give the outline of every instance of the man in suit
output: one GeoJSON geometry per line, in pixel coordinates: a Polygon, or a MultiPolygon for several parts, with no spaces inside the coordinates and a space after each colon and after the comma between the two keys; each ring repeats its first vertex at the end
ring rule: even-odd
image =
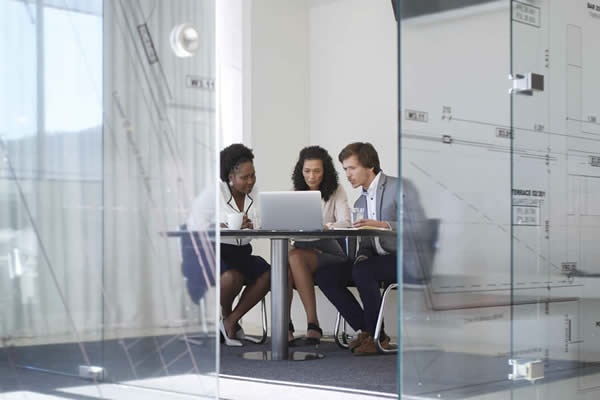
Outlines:
{"type": "MultiPolygon", "coordinates": [[[[317,276],[317,282],[326,296],[336,307],[355,331],[360,332],[357,338],[350,343],[350,350],[356,355],[364,355],[377,354],[374,336],[377,318],[381,301],[379,281],[397,282],[397,239],[390,237],[362,238],[351,270],[352,278],[357,286],[363,307],[346,287],[350,269],[340,264],[334,268],[324,268],[317,276]]],[[[399,204],[399,179],[384,174],[381,169],[377,152],[371,144],[358,142],[347,145],[339,154],[339,160],[342,164],[347,178],[354,188],[362,187],[362,194],[353,207],[365,209],[364,218],[355,222],[354,227],[373,227],[397,230],[397,224],[399,204]]],[[[425,216],[415,186],[408,179],[402,179],[403,257],[403,274],[405,282],[418,282],[421,276],[419,269],[418,244],[424,231],[425,216]]],[[[389,337],[382,333],[380,340],[383,348],[389,348],[389,337]]]]}

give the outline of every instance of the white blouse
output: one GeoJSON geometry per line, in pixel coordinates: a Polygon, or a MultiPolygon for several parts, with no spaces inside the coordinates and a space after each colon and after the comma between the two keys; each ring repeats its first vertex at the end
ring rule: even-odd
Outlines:
{"type": "Polygon", "coordinates": [[[343,228],[351,226],[350,217],[350,210],[346,193],[344,189],[340,184],[335,191],[327,201],[322,200],[322,209],[323,223],[329,228],[343,228]]]}
{"type": "MultiPolygon", "coordinates": [[[[251,193],[245,196],[243,210],[240,210],[232,196],[227,183],[221,181],[219,184],[219,223],[226,223],[227,219],[227,214],[237,213],[246,215],[252,220],[259,218],[258,195],[257,185],[255,185],[251,193]]],[[[187,222],[187,226],[189,230],[205,230],[212,226],[216,226],[216,217],[215,196],[214,189],[208,188],[194,200],[191,208],[191,212],[187,222]]],[[[221,237],[220,243],[224,244],[239,245],[245,245],[251,242],[251,238],[229,238],[221,237]]]]}

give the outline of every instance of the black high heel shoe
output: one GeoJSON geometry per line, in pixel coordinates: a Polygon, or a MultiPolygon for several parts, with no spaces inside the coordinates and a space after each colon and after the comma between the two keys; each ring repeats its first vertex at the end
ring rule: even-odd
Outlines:
{"type": "MultiPolygon", "coordinates": [[[[305,345],[319,345],[320,343],[320,338],[310,337],[307,336],[304,340],[305,345]]],[[[308,323],[307,328],[307,334],[309,329],[318,332],[322,337],[323,333],[323,332],[321,328],[317,325],[313,323],[308,323]]]]}
{"type": "MultiPolygon", "coordinates": [[[[291,340],[288,340],[288,347],[295,347],[297,342],[298,338],[295,338],[291,340]]],[[[292,335],[295,331],[294,326],[291,320],[290,321],[288,327],[288,331],[292,333],[292,335]]]]}

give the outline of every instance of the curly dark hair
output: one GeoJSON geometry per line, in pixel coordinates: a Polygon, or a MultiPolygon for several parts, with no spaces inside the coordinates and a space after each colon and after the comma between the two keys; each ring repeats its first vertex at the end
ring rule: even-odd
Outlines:
{"type": "Polygon", "coordinates": [[[252,150],[242,144],[233,144],[223,149],[220,153],[220,177],[223,182],[229,182],[229,174],[243,163],[248,161],[253,162],[254,156],[252,150]]]}
{"type": "Polygon", "coordinates": [[[328,201],[338,187],[338,174],[335,168],[331,157],[326,150],[319,146],[310,146],[302,149],[299,154],[299,158],[294,168],[292,179],[293,185],[295,190],[298,191],[308,190],[309,188],[303,176],[303,168],[305,160],[321,160],[323,164],[323,179],[319,187],[323,201],[328,201]]]}

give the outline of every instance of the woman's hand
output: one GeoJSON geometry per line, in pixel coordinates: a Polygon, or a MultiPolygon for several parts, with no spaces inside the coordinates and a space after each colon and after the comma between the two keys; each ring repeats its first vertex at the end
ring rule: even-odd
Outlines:
{"type": "Polygon", "coordinates": [[[241,229],[253,229],[253,224],[251,220],[245,215],[243,217],[243,221],[241,227],[241,229]]]}

